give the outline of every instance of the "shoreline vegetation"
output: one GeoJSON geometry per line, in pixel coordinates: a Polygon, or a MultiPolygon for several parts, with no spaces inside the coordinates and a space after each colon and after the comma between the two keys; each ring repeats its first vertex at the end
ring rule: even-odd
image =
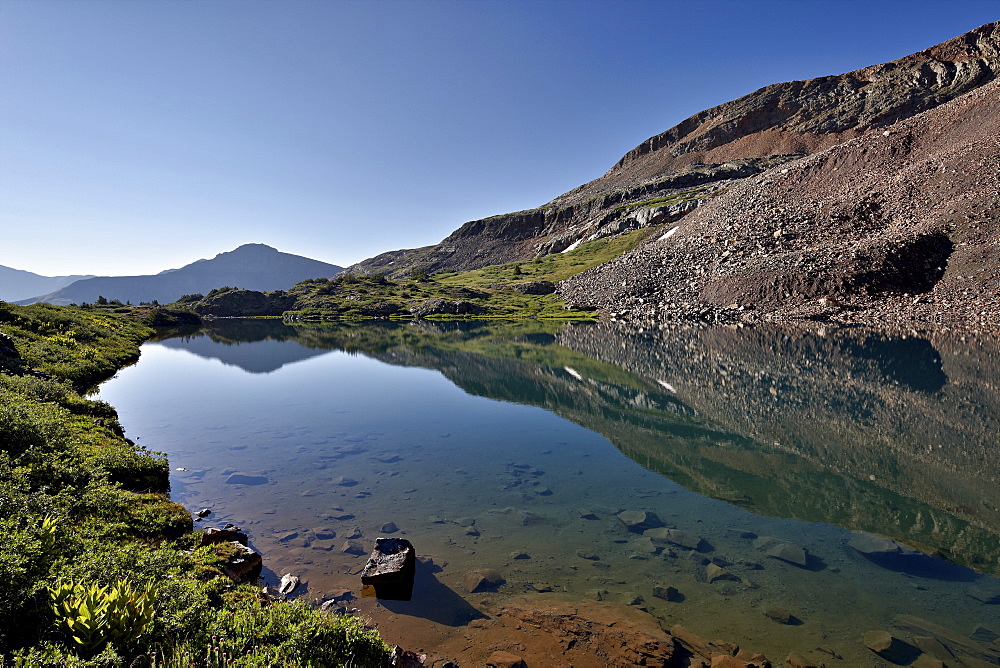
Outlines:
{"type": "Polygon", "coordinates": [[[138,359],[140,345],[156,334],[150,324],[180,324],[191,316],[164,309],[128,308],[116,314],[117,304],[96,307],[14,306],[0,301],[0,530],[5,538],[0,549],[0,666],[18,666],[385,665],[390,649],[360,618],[318,611],[304,603],[281,600],[262,591],[255,582],[235,583],[231,567],[246,551],[237,540],[212,541],[211,532],[194,531],[191,513],[169,498],[169,467],[165,456],[127,440],[112,406],[86,396],[101,382],[138,359]]]}

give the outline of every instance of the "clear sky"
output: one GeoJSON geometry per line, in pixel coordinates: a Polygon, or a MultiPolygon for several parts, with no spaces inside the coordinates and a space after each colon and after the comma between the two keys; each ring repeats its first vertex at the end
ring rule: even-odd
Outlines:
{"type": "Polygon", "coordinates": [[[0,265],[51,275],[79,274],[120,275],[154,273],[254,242],[344,266],[389,249],[435,244],[467,220],[534,207],[602,174],[635,145],[703,109],[740,96],[769,83],[841,73],[916,52],[1000,17],[998,0],[829,0],[519,1],[157,0],[0,0],[0,265]]]}

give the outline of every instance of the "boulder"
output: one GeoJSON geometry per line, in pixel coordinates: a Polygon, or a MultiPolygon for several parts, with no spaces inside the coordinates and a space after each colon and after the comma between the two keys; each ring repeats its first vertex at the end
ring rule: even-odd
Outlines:
{"type": "Polygon", "coordinates": [[[713,547],[696,534],[683,530],[667,528],[655,528],[644,531],[643,534],[655,542],[671,544],[701,552],[710,551],[713,547]]]}
{"type": "Polygon", "coordinates": [[[375,546],[361,574],[362,587],[371,587],[376,598],[381,599],[411,601],[415,571],[416,557],[414,547],[408,540],[400,538],[378,538],[375,542],[375,546]]]}
{"type": "Polygon", "coordinates": [[[791,652],[785,659],[784,663],[786,668],[820,668],[820,664],[806,659],[796,652],[791,652]]]}
{"type": "Polygon", "coordinates": [[[863,532],[855,532],[849,540],[848,545],[861,554],[867,557],[877,557],[881,555],[908,555],[917,556],[924,555],[921,552],[896,541],[885,537],[863,532]]]}
{"type": "Polygon", "coordinates": [[[287,595],[293,592],[300,584],[300,578],[291,574],[286,574],[282,576],[278,589],[279,593],[283,595],[287,595]]]}
{"type": "Polygon", "coordinates": [[[387,522],[381,526],[380,531],[383,533],[394,533],[398,531],[398,528],[396,524],[392,522],[387,522]]]}
{"type": "Polygon", "coordinates": [[[225,542],[231,542],[235,541],[245,546],[248,544],[248,536],[244,533],[237,530],[227,529],[209,528],[204,531],[199,542],[201,546],[210,545],[225,542]]]}
{"type": "Polygon", "coordinates": [[[653,590],[653,595],[658,598],[668,601],[678,601],[682,599],[681,595],[678,589],[672,586],[655,586],[653,590]]]}
{"type": "Polygon", "coordinates": [[[981,624],[978,624],[969,635],[971,639],[983,645],[988,646],[1000,637],[1000,631],[992,627],[981,624]]]}
{"type": "Polygon", "coordinates": [[[766,555],[800,567],[806,567],[808,563],[808,553],[806,549],[792,543],[784,542],[770,548],[766,551],[766,555]]]}
{"type": "Polygon", "coordinates": [[[764,610],[764,615],[770,619],[781,624],[789,625],[792,624],[795,619],[788,610],[778,607],[769,607],[764,610]]]}
{"type": "Polygon", "coordinates": [[[365,554],[365,548],[361,542],[354,540],[347,540],[342,544],[341,551],[343,553],[355,555],[361,555],[365,554]]]}
{"type": "Polygon", "coordinates": [[[472,571],[465,576],[464,581],[466,591],[472,593],[494,589],[500,586],[506,582],[499,572],[493,569],[486,568],[472,571]]]}
{"type": "Polygon", "coordinates": [[[487,659],[487,666],[494,668],[528,668],[525,662],[520,656],[504,651],[496,651],[487,659]]]}
{"type": "Polygon", "coordinates": [[[991,605],[1000,604],[1000,590],[993,589],[980,585],[973,585],[968,588],[967,593],[969,596],[985,604],[991,605]]]}
{"type": "Polygon", "coordinates": [[[662,527],[665,525],[656,514],[648,511],[628,510],[620,513],[616,516],[620,523],[630,531],[637,533],[642,533],[647,530],[653,528],[662,527]]]}
{"type": "Polygon", "coordinates": [[[336,538],[337,535],[335,530],[329,527],[318,527],[311,530],[317,539],[322,540],[330,540],[336,538]]]}
{"type": "Polygon", "coordinates": [[[863,637],[864,645],[869,649],[887,661],[898,664],[909,664],[921,653],[918,648],[886,631],[874,630],[865,633],[863,637]]]}
{"type": "Polygon", "coordinates": [[[235,541],[230,543],[237,548],[236,554],[230,558],[222,568],[223,573],[236,583],[244,582],[256,579],[262,571],[262,556],[247,546],[235,541]]]}
{"type": "Polygon", "coordinates": [[[706,569],[706,578],[709,583],[713,583],[717,581],[740,581],[740,577],[714,563],[710,563],[706,569]]]}
{"type": "Polygon", "coordinates": [[[13,339],[8,335],[6,333],[0,332],[0,357],[5,357],[16,360],[21,360],[21,355],[17,349],[13,339]]]}
{"type": "Polygon", "coordinates": [[[939,641],[933,637],[925,636],[914,636],[913,643],[925,654],[944,661],[953,660],[954,656],[952,652],[939,641]]]}

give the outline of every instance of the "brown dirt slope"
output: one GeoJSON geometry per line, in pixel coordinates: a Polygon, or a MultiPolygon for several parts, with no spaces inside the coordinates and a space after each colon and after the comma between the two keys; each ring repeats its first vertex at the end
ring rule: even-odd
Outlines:
{"type": "Polygon", "coordinates": [[[805,318],[851,322],[952,324],[996,330],[1000,311],[1000,214],[1000,83],[994,81],[950,102],[884,129],[878,128],[846,142],[740,182],[669,229],[623,257],[562,283],[560,291],[568,300],[593,304],[636,320],[705,319],[718,321],[805,318]]]}
{"type": "Polygon", "coordinates": [[[391,251],[353,266],[352,270],[401,275],[416,269],[430,272],[468,269],[538,257],[563,250],[581,242],[679,219],[733,184],[781,164],[850,141],[953,100],[994,80],[1000,70],[1000,23],[991,23],[930,49],[887,63],[840,75],[772,85],[700,113],[637,146],[604,175],[535,209],[468,222],[440,243],[419,249],[391,251]],[[650,201],[675,196],[669,203],[650,201]]]}

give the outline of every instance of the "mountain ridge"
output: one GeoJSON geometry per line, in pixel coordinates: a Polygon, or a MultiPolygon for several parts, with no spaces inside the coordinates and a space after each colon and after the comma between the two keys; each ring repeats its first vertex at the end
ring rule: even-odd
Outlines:
{"type": "Polygon", "coordinates": [[[66,286],[76,281],[92,278],[92,275],[46,276],[27,271],[0,265],[0,300],[11,302],[29,298],[36,295],[54,291],[66,286]]]}
{"type": "MultiPolygon", "coordinates": [[[[791,164],[848,145],[847,151],[877,151],[884,131],[897,138],[937,131],[935,123],[910,125],[896,134],[896,126],[946,107],[968,110],[980,132],[992,132],[981,121],[982,114],[960,100],[994,84],[1000,69],[1000,22],[986,24],[943,43],[890,62],[842,74],[771,85],[699,113],[636,146],[603,175],[536,208],[467,222],[440,243],[420,248],[391,251],[354,265],[348,269],[398,277],[412,271],[431,273],[522,261],[573,248],[583,242],[644,227],[676,225],[697,211],[725,208],[731,215],[742,215],[726,192],[742,185],[741,195],[748,198],[755,188],[745,184],[786,172],[791,164]]],[[[766,301],[768,313],[802,314],[802,300],[827,297],[840,300],[853,295],[922,294],[937,280],[918,266],[913,277],[887,276],[918,256],[926,238],[915,245],[901,218],[876,233],[867,197],[884,197],[876,183],[867,182],[867,192],[852,186],[838,204],[840,236],[825,234],[818,220],[814,229],[796,228],[800,238],[814,233],[831,244],[844,244],[860,252],[851,275],[818,282],[836,289],[805,287],[815,276],[798,279],[787,269],[780,277],[756,276],[749,279],[754,285],[775,279],[775,291],[759,288],[740,302],[745,309],[766,301]],[[869,237],[871,248],[859,249],[856,234],[869,237]],[[782,304],[785,293],[802,297],[794,304],[782,304]],[[907,240],[890,241],[889,227],[907,240]]],[[[672,312],[671,304],[695,277],[668,271],[671,280],[656,280],[657,264],[693,261],[658,254],[643,264],[639,259],[656,245],[652,239],[630,253],[632,265],[615,261],[566,282],[559,291],[568,301],[591,305],[623,317],[646,319],[716,317],[728,294],[717,285],[672,312]],[[645,274],[634,292],[627,284],[640,265],[645,274]]],[[[920,236],[935,234],[941,245],[992,244],[989,235],[951,234],[941,217],[936,224],[923,220],[920,236]]],[[[856,156],[847,159],[838,176],[847,185],[865,180],[866,161],[856,156]]],[[[933,200],[935,188],[950,187],[921,178],[919,187],[928,190],[909,193],[910,205],[933,200]]],[[[787,210],[801,193],[776,193],[768,202],[773,211],[787,210]]],[[[990,187],[979,185],[975,216],[990,208],[990,187]]],[[[771,253],[768,242],[745,228],[741,238],[771,253]]],[[[990,145],[969,146],[967,150],[984,152],[984,165],[991,154],[990,145]]],[[[912,137],[889,149],[901,157],[912,137]]],[[[701,271],[713,256],[709,252],[696,262],[701,271]]],[[[960,115],[952,114],[950,122],[971,127],[960,115]]],[[[880,177],[891,181],[895,174],[886,169],[880,177]]],[[[931,249],[940,260],[949,253],[931,249]]],[[[902,156],[894,167],[906,169],[902,156]]],[[[985,110],[990,101],[977,98],[985,110]]],[[[940,141],[934,150],[948,151],[940,141]]],[[[907,183],[894,182],[906,192],[907,183]]],[[[765,215],[759,207],[752,215],[765,215]]],[[[832,255],[822,262],[833,264],[832,255]]]]}
{"type": "Polygon", "coordinates": [[[111,277],[96,277],[78,281],[53,292],[21,301],[25,304],[43,301],[57,305],[95,301],[100,297],[135,303],[156,301],[169,304],[185,294],[206,293],[213,289],[229,286],[237,286],[252,290],[273,291],[285,289],[305,279],[332,276],[343,270],[340,266],[282,252],[263,244],[243,244],[235,249],[217,254],[214,258],[197,260],[182,267],[150,275],[111,277]]]}

